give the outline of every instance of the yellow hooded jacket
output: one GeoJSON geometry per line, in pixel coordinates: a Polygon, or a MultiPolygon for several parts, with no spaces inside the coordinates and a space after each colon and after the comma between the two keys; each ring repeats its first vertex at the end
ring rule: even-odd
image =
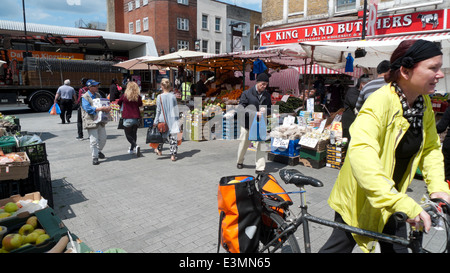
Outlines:
{"type": "MultiPolygon", "coordinates": [[[[405,212],[409,218],[415,218],[422,210],[421,206],[405,193],[413,178],[419,166],[430,194],[436,192],[445,192],[450,193],[449,187],[445,181],[443,158],[436,129],[433,110],[429,96],[424,96],[423,139],[419,152],[416,154],[398,186],[398,191],[392,178],[395,166],[395,151],[398,144],[409,127],[409,123],[403,116],[403,112],[399,98],[392,86],[388,84],[371,94],[364,104],[360,112],[350,128],[351,140],[346,159],[336,181],[328,201],[329,205],[342,216],[343,220],[349,225],[381,233],[385,224],[390,216],[395,212],[405,212]]],[[[353,234],[353,237],[364,252],[374,251],[376,241],[370,238],[353,234]]]]}

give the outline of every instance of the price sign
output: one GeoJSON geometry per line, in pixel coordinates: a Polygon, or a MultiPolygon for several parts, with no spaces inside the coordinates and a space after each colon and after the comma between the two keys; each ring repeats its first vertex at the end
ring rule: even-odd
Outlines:
{"type": "Polygon", "coordinates": [[[310,147],[311,148],[315,148],[319,140],[320,139],[305,137],[307,136],[302,136],[299,143],[302,146],[310,147]]]}
{"type": "Polygon", "coordinates": [[[287,149],[289,145],[289,139],[275,138],[273,140],[272,146],[275,147],[279,148],[283,148],[287,149]]]}

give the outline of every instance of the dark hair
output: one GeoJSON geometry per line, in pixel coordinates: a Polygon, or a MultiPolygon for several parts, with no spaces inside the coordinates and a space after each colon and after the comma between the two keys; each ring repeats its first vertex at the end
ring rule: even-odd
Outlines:
{"type": "MultiPolygon", "coordinates": [[[[408,50],[417,40],[403,40],[394,51],[391,56],[390,61],[391,64],[396,60],[404,56],[408,50]]],[[[400,69],[391,70],[384,76],[386,82],[395,82],[398,80],[400,73],[400,69]]],[[[414,67],[418,64],[414,64],[414,66],[412,67],[414,67]]]]}
{"type": "Polygon", "coordinates": [[[82,77],[81,82],[82,87],[86,86],[86,82],[89,80],[87,78],[83,78],[82,77]]]}
{"type": "Polygon", "coordinates": [[[388,72],[390,69],[390,62],[387,60],[383,60],[382,63],[381,61],[377,67],[377,73],[380,74],[388,72]]]}

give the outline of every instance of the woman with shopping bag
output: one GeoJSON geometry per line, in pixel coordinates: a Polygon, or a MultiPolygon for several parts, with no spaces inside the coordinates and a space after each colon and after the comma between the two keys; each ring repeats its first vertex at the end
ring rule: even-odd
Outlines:
{"type": "Polygon", "coordinates": [[[267,117],[270,113],[272,103],[270,94],[266,90],[269,83],[269,77],[265,72],[257,75],[257,82],[255,86],[243,92],[241,96],[239,104],[244,107],[239,111],[242,111],[246,121],[241,125],[240,142],[238,150],[237,163],[237,168],[242,170],[245,154],[251,141],[255,141],[256,145],[256,156],[255,160],[256,166],[256,173],[261,173],[265,171],[265,153],[262,149],[262,145],[266,139],[266,121],[264,117],[267,117]]]}
{"type": "MultiPolygon", "coordinates": [[[[178,148],[178,135],[180,132],[178,121],[179,119],[179,110],[177,104],[176,98],[174,94],[170,92],[170,84],[169,79],[165,78],[161,82],[161,86],[163,93],[157,96],[156,103],[157,108],[154,122],[153,126],[157,128],[162,135],[164,142],[168,142],[170,146],[171,161],[176,161],[176,159],[178,148]]],[[[157,155],[162,155],[162,149],[164,143],[159,143],[158,147],[154,150],[157,155]]]]}

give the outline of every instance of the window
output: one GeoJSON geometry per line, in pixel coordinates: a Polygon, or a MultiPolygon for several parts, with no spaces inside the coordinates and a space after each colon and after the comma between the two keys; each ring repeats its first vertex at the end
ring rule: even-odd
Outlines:
{"type": "Polygon", "coordinates": [[[177,0],[177,3],[180,4],[188,5],[189,3],[189,1],[187,0],[177,0]]]}
{"type": "Polygon", "coordinates": [[[148,17],[144,17],[146,18],[143,18],[143,31],[148,31],[149,29],[149,24],[148,17]]]}
{"type": "Polygon", "coordinates": [[[129,2],[128,3],[128,11],[132,11],[133,9],[133,2],[131,1],[129,2]]]}
{"type": "Polygon", "coordinates": [[[207,31],[208,27],[208,15],[202,15],[202,29],[206,29],[207,31]]]}
{"type": "Polygon", "coordinates": [[[148,0],[143,0],[143,2],[142,6],[148,5],[148,0]]]}
{"type": "Polygon", "coordinates": [[[189,42],[187,41],[182,40],[178,40],[177,43],[177,50],[184,49],[190,50],[189,49],[189,42]]]}
{"type": "Polygon", "coordinates": [[[140,33],[141,31],[141,20],[136,20],[136,33],[140,33]]]}
{"type": "Polygon", "coordinates": [[[215,20],[215,31],[217,32],[221,32],[221,19],[220,17],[216,17],[215,20]]]}
{"type": "Polygon", "coordinates": [[[140,7],[140,0],[135,0],[135,7],[136,9],[140,7]]]}
{"type": "Polygon", "coordinates": [[[203,52],[207,53],[208,51],[208,40],[202,40],[202,52],[203,52]]]}
{"type": "Polygon", "coordinates": [[[133,34],[134,32],[134,27],[133,22],[130,22],[129,25],[129,34],[133,34]]]}
{"type": "Polygon", "coordinates": [[[179,30],[183,30],[188,31],[189,29],[189,19],[179,18],[177,18],[177,29],[179,30]]]}
{"type": "Polygon", "coordinates": [[[356,0],[336,0],[336,12],[340,12],[350,10],[355,10],[356,8],[356,0]]]}
{"type": "Polygon", "coordinates": [[[215,54],[220,54],[221,52],[221,42],[217,42],[216,40],[215,45],[215,54]]]}

